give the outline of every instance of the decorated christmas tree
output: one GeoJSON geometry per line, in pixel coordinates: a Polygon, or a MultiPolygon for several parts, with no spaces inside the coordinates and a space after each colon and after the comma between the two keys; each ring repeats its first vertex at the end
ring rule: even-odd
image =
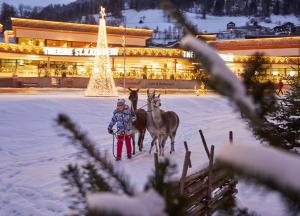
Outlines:
{"type": "Polygon", "coordinates": [[[95,62],[92,74],[89,81],[85,96],[93,97],[102,96],[118,96],[118,94],[113,77],[109,57],[109,52],[108,48],[106,28],[105,14],[105,10],[102,6],[100,12],[101,17],[99,21],[99,27],[97,45],[97,49],[98,51],[95,57],[95,62]]]}

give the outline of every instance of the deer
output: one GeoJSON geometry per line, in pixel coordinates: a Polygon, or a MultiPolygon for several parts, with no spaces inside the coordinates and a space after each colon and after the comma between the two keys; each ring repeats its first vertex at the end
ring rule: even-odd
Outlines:
{"type": "MultiPolygon", "coordinates": [[[[138,145],[139,151],[142,151],[143,147],[144,136],[145,136],[147,125],[147,112],[143,109],[137,109],[138,99],[138,95],[139,89],[135,90],[128,88],[128,90],[130,91],[129,98],[130,102],[131,100],[131,107],[132,109],[135,113],[136,117],[136,121],[133,122],[133,126],[136,132],[137,131],[139,135],[138,141],[138,145]]],[[[135,144],[136,146],[135,139],[135,134],[132,135],[133,147],[133,154],[135,154],[135,144]]]]}
{"type": "MultiPolygon", "coordinates": [[[[155,90],[151,94],[148,88],[147,93],[147,129],[151,136],[152,140],[150,149],[149,153],[150,155],[154,144],[158,141],[159,149],[159,156],[164,156],[164,149],[167,138],[170,137],[171,141],[171,145],[170,154],[175,151],[175,139],[177,131],[179,124],[179,117],[175,112],[171,111],[164,111],[160,109],[161,104],[160,99],[160,93],[157,97],[155,94],[155,90]]],[[[156,150],[157,152],[157,145],[156,150]]]]}

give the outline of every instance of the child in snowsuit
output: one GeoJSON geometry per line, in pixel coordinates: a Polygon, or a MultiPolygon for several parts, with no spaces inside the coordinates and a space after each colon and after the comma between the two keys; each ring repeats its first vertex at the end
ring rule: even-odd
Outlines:
{"type": "Polygon", "coordinates": [[[136,117],[134,113],[125,103],[125,99],[118,99],[117,105],[117,109],[113,111],[113,116],[110,123],[108,127],[108,131],[111,135],[113,132],[112,128],[116,123],[117,129],[117,133],[116,131],[117,137],[117,156],[116,161],[121,160],[122,148],[123,144],[123,140],[125,140],[126,147],[127,151],[127,156],[129,160],[131,157],[131,134],[133,133],[132,128],[132,121],[136,121],[136,117]]]}

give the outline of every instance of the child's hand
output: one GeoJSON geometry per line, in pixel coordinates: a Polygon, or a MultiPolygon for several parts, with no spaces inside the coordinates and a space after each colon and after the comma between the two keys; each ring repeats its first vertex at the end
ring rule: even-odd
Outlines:
{"type": "Polygon", "coordinates": [[[110,128],[108,128],[108,132],[109,134],[113,134],[113,130],[110,128]]]}

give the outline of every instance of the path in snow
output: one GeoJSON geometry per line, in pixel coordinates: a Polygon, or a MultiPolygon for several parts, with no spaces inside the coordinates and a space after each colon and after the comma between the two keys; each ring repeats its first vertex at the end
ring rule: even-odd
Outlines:
{"type": "MultiPolygon", "coordinates": [[[[65,195],[63,191],[63,181],[60,177],[60,173],[66,164],[76,161],[75,150],[73,146],[66,144],[66,139],[57,135],[62,129],[55,126],[54,119],[60,112],[67,114],[85,130],[96,143],[100,150],[111,152],[112,138],[106,131],[115,105],[115,99],[107,98],[86,98],[80,95],[11,95],[0,95],[0,113],[1,117],[0,136],[0,215],[25,215],[63,215],[67,210],[67,204],[65,195]]],[[[172,160],[179,164],[179,172],[183,164],[184,150],[183,141],[187,141],[192,153],[192,161],[194,171],[208,162],[197,130],[202,129],[207,139],[207,143],[216,145],[216,151],[218,151],[218,146],[228,142],[228,130],[234,130],[234,140],[241,142],[258,143],[247,129],[246,125],[240,120],[239,115],[234,112],[225,99],[219,96],[208,96],[204,97],[188,96],[162,95],[163,109],[176,111],[181,119],[175,146],[175,154],[171,156],[172,160]]],[[[284,209],[279,203],[277,194],[261,192],[257,193],[257,188],[239,184],[240,191],[238,197],[240,203],[256,209],[263,215],[283,215],[284,209]],[[268,207],[262,206],[261,202],[267,203],[268,207]]],[[[129,161],[125,160],[117,164],[120,168],[124,169],[137,189],[142,189],[145,182],[153,167],[153,157],[148,154],[150,138],[148,132],[144,142],[145,150],[129,161]]],[[[145,96],[141,96],[140,106],[145,104],[145,96]]],[[[168,141],[166,152],[168,152],[170,145],[168,141]]]]}

